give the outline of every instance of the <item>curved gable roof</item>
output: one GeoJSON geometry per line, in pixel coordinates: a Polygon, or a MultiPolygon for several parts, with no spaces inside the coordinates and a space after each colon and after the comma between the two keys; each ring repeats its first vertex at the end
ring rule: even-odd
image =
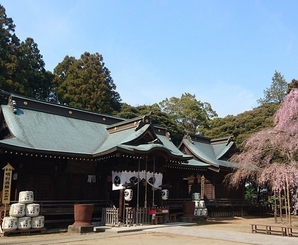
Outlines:
{"type": "Polygon", "coordinates": [[[231,137],[224,137],[226,138],[222,138],[212,139],[210,141],[212,148],[213,146],[214,153],[217,159],[221,159],[227,153],[228,153],[234,144],[234,143],[231,139],[231,137]]]}
{"type": "Polygon", "coordinates": [[[176,160],[185,161],[192,158],[192,156],[186,155],[181,152],[166,136],[157,135],[153,132],[151,124],[143,124],[142,126],[136,125],[135,127],[126,129],[121,131],[110,134],[105,142],[96,150],[95,155],[97,157],[105,154],[109,154],[118,151],[134,154],[142,154],[149,153],[153,151],[157,151],[162,152],[168,156],[168,157],[176,160]],[[145,136],[150,135],[149,139],[145,136]]]}
{"type": "Polygon", "coordinates": [[[185,161],[192,158],[192,156],[188,156],[179,151],[170,140],[164,137],[156,135],[153,127],[150,122],[149,115],[127,120],[119,119],[85,111],[33,100],[24,101],[22,97],[17,97],[17,102],[18,106],[16,108],[11,97],[8,105],[1,105],[1,109],[2,119],[10,133],[0,140],[0,147],[2,144],[3,149],[20,151],[43,154],[76,155],[83,155],[90,158],[103,156],[111,153],[122,152],[133,154],[148,154],[154,151],[154,154],[160,154],[170,159],[177,161],[185,161]]]}
{"type": "Polygon", "coordinates": [[[187,148],[190,153],[197,159],[205,163],[210,164],[216,168],[221,167],[232,167],[233,165],[231,162],[222,160],[219,158],[222,156],[228,151],[233,144],[231,141],[228,145],[224,146],[223,144],[219,145],[212,145],[211,143],[211,139],[201,136],[196,136],[192,137],[188,136],[183,139],[181,144],[180,147],[183,145],[187,148]]]}

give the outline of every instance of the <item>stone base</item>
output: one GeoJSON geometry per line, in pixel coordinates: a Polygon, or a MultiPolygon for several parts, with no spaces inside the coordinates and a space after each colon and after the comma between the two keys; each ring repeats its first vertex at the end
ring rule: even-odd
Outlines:
{"type": "Polygon", "coordinates": [[[94,232],[94,227],[93,225],[85,226],[77,226],[69,225],[68,228],[68,232],[71,233],[87,233],[94,232]]]}

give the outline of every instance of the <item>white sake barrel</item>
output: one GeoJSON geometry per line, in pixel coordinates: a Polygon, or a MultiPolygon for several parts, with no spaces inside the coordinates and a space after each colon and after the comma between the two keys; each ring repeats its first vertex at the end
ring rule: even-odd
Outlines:
{"type": "Polygon", "coordinates": [[[194,215],[197,216],[202,216],[202,209],[198,208],[194,210],[196,211],[195,212],[194,215]]]}
{"type": "Polygon", "coordinates": [[[208,211],[207,208],[203,208],[202,210],[202,214],[203,216],[207,216],[208,215],[208,211]]]}
{"type": "Polygon", "coordinates": [[[23,217],[22,217],[18,219],[18,229],[29,229],[31,228],[31,224],[32,218],[30,217],[25,217],[27,216],[23,217]]]}
{"type": "Polygon", "coordinates": [[[40,205],[35,203],[30,203],[32,204],[27,204],[26,207],[26,216],[31,217],[35,217],[39,215],[40,209],[40,205]]]}
{"type": "Polygon", "coordinates": [[[5,231],[9,231],[16,230],[18,226],[18,218],[16,217],[4,217],[2,223],[2,229],[5,231]]]}
{"type": "Polygon", "coordinates": [[[21,191],[19,194],[19,203],[27,204],[32,203],[33,203],[34,199],[34,196],[33,191],[21,191]]]}
{"type": "Polygon", "coordinates": [[[34,217],[32,218],[32,222],[31,224],[32,228],[43,228],[44,226],[44,221],[45,223],[44,218],[44,216],[36,216],[38,217],[34,217]]]}
{"type": "Polygon", "coordinates": [[[195,208],[199,208],[199,201],[193,201],[195,205],[195,208]]]}
{"type": "Polygon", "coordinates": [[[192,193],[192,201],[199,201],[200,199],[200,193],[192,193]]]}
{"type": "Polygon", "coordinates": [[[15,204],[12,204],[10,208],[9,215],[13,217],[21,217],[25,216],[25,204],[17,203],[13,203],[15,204]]]}
{"type": "Polygon", "coordinates": [[[200,200],[199,203],[199,207],[201,208],[205,208],[205,201],[204,200],[200,200]]]}

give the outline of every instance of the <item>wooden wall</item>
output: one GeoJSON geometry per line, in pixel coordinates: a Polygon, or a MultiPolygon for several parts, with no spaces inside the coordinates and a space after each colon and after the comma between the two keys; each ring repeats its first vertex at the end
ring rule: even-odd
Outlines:
{"type": "MultiPolygon", "coordinates": [[[[21,191],[29,190],[34,192],[35,200],[79,200],[90,199],[88,200],[103,199],[106,197],[106,191],[105,187],[106,183],[101,177],[101,174],[98,170],[94,162],[84,162],[73,164],[71,165],[84,166],[81,168],[72,169],[67,167],[67,160],[47,160],[39,158],[27,157],[22,158],[14,158],[8,159],[9,163],[14,167],[13,175],[18,176],[12,182],[11,201],[18,201],[18,193],[21,191]],[[93,181],[88,181],[88,175],[94,175],[93,181]],[[85,166],[89,164],[91,166],[85,166]],[[86,169],[83,172],[82,169],[86,169]]],[[[1,165],[5,166],[8,162],[1,161],[1,165]]],[[[1,187],[3,180],[3,176],[1,176],[1,187]]]]}
{"type": "MultiPolygon", "coordinates": [[[[112,191],[112,183],[107,180],[107,176],[111,174],[111,170],[115,168],[116,160],[118,168],[122,159],[113,159],[109,162],[105,161],[101,162],[81,161],[79,162],[55,159],[49,159],[34,157],[6,156],[0,159],[0,163],[2,168],[9,162],[15,169],[13,173],[16,177],[12,182],[11,200],[17,201],[19,191],[33,190],[35,195],[35,200],[98,200],[111,199],[116,206],[119,201],[119,191],[112,191]],[[95,175],[96,182],[88,182],[88,175],[95,175]]],[[[190,200],[192,195],[191,191],[193,178],[197,175],[199,192],[201,187],[201,176],[204,175],[205,179],[204,190],[205,198],[211,201],[217,198],[243,198],[243,188],[237,189],[230,189],[223,184],[223,180],[228,171],[214,172],[210,170],[196,170],[172,168],[163,168],[156,163],[156,169],[162,171],[164,175],[163,184],[169,184],[173,187],[169,189],[169,198],[182,198],[190,200]]],[[[123,162],[122,167],[129,167],[128,163],[123,162]]],[[[0,175],[0,184],[2,187],[3,175],[0,175]]],[[[132,161],[132,167],[136,165],[136,161],[132,161]]],[[[152,168],[149,161],[148,169],[152,168]]]]}

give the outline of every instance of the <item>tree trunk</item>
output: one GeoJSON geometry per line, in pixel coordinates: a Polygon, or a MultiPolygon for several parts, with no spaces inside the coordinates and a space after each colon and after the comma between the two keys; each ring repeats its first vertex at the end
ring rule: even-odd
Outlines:
{"type": "Polygon", "coordinates": [[[290,197],[290,193],[289,186],[288,177],[286,177],[287,191],[287,202],[288,206],[287,204],[289,219],[289,225],[292,226],[291,214],[291,210],[290,197]]]}
{"type": "Polygon", "coordinates": [[[284,194],[284,198],[285,208],[286,220],[288,223],[288,207],[287,209],[288,205],[287,192],[286,182],[285,181],[284,194]]]}
{"type": "Polygon", "coordinates": [[[279,209],[281,220],[282,222],[283,218],[282,209],[283,203],[281,195],[281,190],[279,190],[279,209]]]}

